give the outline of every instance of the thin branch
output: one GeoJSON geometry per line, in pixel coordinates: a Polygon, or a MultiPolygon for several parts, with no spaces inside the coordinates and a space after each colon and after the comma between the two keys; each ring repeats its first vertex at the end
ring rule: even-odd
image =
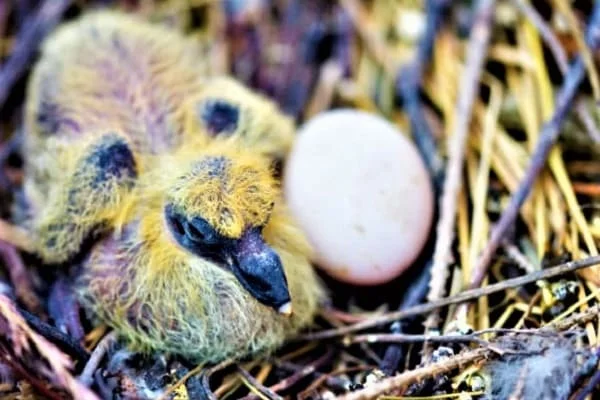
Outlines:
{"type": "Polygon", "coordinates": [[[272,400],[283,400],[283,398],[270,389],[266,387],[256,380],[251,374],[241,367],[242,366],[237,365],[237,370],[242,376],[250,385],[264,396],[272,400]]]}
{"type": "Polygon", "coordinates": [[[86,362],[89,358],[87,351],[76,341],[70,336],[64,333],[55,327],[43,321],[34,314],[17,306],[17,308],[24,320],[38,333],[46,339],[56,344],[62,349],[67,351],[72,355],[76,357],[78,361],[86,362]]]}
{"type": "Polygon", "coordinates": [[[489,285],[482,288],[471,289],[450,297],[440,299],[436,301],[412,307],[383,315],[351,325],[335,329],[326,330],[310,334],[300,336],[298,340],[315,340],[335,337],[370,328],[383,324],[393,322],[411,316],[425,314],[446,306],[453,304],[461,303],[511,288],[517,287],[540,280],[546,279],[575,271],[579,269],[586,268],[600,264],[600,256],[593,256],[582,260],[572,261],[526,275],[489,285]]]}
{"type": "Polygon", "coordinates": [[[79,381],[86,386],[90,387],[93,382],[93,376],[103,358],[107,352],[109,348],[116,340],[116,333],[113,331],[102,338],[93,351],[86,364],[83,371],[79,377],[79,381]]]}
{"type": "Polygon", "coordinates": [[[395,389],[399,389],[417,381],[443,373],[450,371],[465,365],[480,361],[493,356],[494,352],[492,350],[484,348],[480,348],[463,353],[449,359],[423,367],[412,370],[393,377],[386,378],[363,389],[338,397],[338,400],[367,400],[376,398],[385,393],[395,389]]]}
{"type": "Polygon", "coordinates": [[[414,140],[430,172],[437,192],[441,191],[444,175],[444,163],[438,151],[434,137],[422,111],[422,104],[419,92],[423,77],[425,66],[428,63],[438,30],[442,24],[444,11],[450,4],[450,0],[428,0],[426,4],[427,10],[427,20],[425,33],[419,43],[416,55],[411,63],[405,66],[398,76],[396,87],[397,92],[401,93],[404,100],[404,107],[409,117],[414,140]]]}
{"type": "MultiPolygon", "coordinates": [[[[307,365],[297,368],[293,374],[268,388],[273,392],[277,392],[285,390],[289,388],[307,376],[317,373],[319,368],[330,360],[333,352],[330,348],[324,355],[315,360],[308,363],[307,365]]],[[[259,397],[253,394],[250,394],[239,400],[257,400],[259,397]]],[[[285,362],[276,362],[277,365],[285,364],[285,362]]]]}
{"type": "MultiPolygon", "coordinates": [[[[522,0],[512,0],[512,2],[519,10],[530,22],[538,31],[540,35],[552,53],[556,61],[559,68],[563,75],[567,73],[569,65],[567,55],[553,31],[534,8],[529,4],[522,0]]],[[[594,121],[582,100],[578,98],[575,105],[575,110],[579,118],[586,129],[590,137],[596,142],[600,143],[600,131],[598,130],[594,121]]]]}
{"type": "MultiPolygon", "coordinates": [[[[427,297],[429,301],[436,301],[444,296],[446,283],[448,276],[448,265],[451,259],[451,250],[454,237],[454,231],[458,194],[462,185],[462,173],[464,161],[466,140],[468,136],[473,104],[476,96],[482,69],[486,56],[490,37],[492,17],[495,3],[493,0],[479,0],[475,13],[475,20],[466,52],[467,58],[460,85],[462,89],[457,101],[456,110],[457,115],[452,134],[448,140],[449,146],[448,150],[449,158],[446,179],[444,183],[439,222],[438,221],[436,234],[437,238],[434,251],[432,273],[429,292],[427,297]]],[[[437,315],[433,314],[425,324],[431,327],[438,325],[437,315]]]]}
{"type": "Polygon", "coordinates": [[[584,311],[572,315],[564,319],[557,321],[550,322],[550,323],[543,327],[543,329],[555,329],[561,331],[567,330],[568,329],[575,325],[581,325],[594,320],[597,319],[600,314],[600,304],[595,304],[584,311]]]}

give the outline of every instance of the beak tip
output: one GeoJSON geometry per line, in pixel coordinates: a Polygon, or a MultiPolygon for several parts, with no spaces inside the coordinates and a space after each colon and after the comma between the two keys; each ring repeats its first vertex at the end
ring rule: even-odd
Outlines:
{"type": "Polygon", "coordinates": [[[285,303],[277,309],[277,312],[287,317],[290,317],[292,314],[293,313],[292,304],[291,302],[286,302],[288,303],[285,303]]]}

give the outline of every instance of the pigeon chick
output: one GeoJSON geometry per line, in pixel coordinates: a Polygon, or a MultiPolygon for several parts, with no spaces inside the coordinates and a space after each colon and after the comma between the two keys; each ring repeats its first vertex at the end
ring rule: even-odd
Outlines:
{"type": "Polygon", "coordinates": [[[310,249],[303,234],[287,212],[273,168],[274,161],[287,155],[293,136],[293,123],[269,100],[227,77],[210,77],[202,67],[203,56],[192,41],[168,29],[124,15],[107,11],[92,13],[61,27],[46,40],[28,86],[26,110],[26,156],[24,192],[27,218],[20,223],[32,233],[36,252],[46,265],[78,262],[81,266],[76,285],[78,299],[95,317],[113,327],[134,351],[160,351],[181,355],[193,360],[210,362],[272,351],[300,329],[311,323],[324,292],[309,262],[310,249]]]}

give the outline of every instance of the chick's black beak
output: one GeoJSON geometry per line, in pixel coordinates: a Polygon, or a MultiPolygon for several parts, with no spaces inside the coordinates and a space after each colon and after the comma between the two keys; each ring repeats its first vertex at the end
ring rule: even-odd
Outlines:
{"type": "Polygon", "coordinates": [[[242,286],[254,297],[259,301],[280,313],[289,316],[292,312],[291,301],[286,278],[280,258],[276,252],[265,242],[259,230],[254,228],[246,231],[236,243],[232,253],[232,258],[230,268],[242,286]]]}

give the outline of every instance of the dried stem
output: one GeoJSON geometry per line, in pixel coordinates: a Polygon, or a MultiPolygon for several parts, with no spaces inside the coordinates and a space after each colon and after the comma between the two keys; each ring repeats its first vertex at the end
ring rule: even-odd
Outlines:
{"type": "MultiPolygon", "coordinates": [[[[333,350],[328,350],[327,353],[315,360],[309,363],[305,366],[299,368],[291,375],[269,388],[272,392],[276,392],[284,390],[294,385],[302,379],[309,375],[316,373],[319,368],[330,360],[333,353],[333,350]]],[[[257,400],[259,397],[253,394],[248,395],[239,400],[257,400]]],[[[277,364],[281,364],[278,361],[277,364]]]]}
{"type": "Polygon", "coordinates": [[[419,92],[423,77],[425,67],[429,60],[438,29],[442,23],[443,12],[451,2],[447,0],[428,0],[426,4],[427,10],[427,20],[426,31],[419,43],[416,55],[413,61],[405,67],[398,75],[397,90],[404,97],[404,107],[409,117],[414,140],[432,176],[436,191],[440,191],[443,183],[444,173],[444,163],[438,151],[434,137],[422,111],[422,104],[419,92]]]}
{"type": "Polygon", "coordinates": [[[237,370],[248,383],[250,385],[257,391],[264,396],[271,400],[283,400],[283,398],[270,389],[266,387],[259,382],[248,372],[240,366],[238,364],[237,370]]]}
{"type": "Polygon", "coordinates": [[[116,340],[116,333],[113,331],[105,336],[97,345],[93,351],[80,376],[79,377],[79,381],[86,386],[90,387],[93,382],[93,376],[99,365],[101,361],[107,352],[109,348],[116,340]]]}
{"type": "MultiPolygon", "coordinates": [[[[457,115],[452,134],[448,141],[449,145],[448,151],[449,157],[446,179],[444,183],[443,193],[441,201],[440,217],[437,227],[437,238],[434,251],[432,273],[429,292],[427,297],[430,302],[435,301],[443,297],[448,276],[448,268],[451,258],[451,249],[454,236],[454,231],[458,194],[462,184],[462,173],[465,154],[465,146],[468,135],[473,103],[475,99],[490,37],[491,23],[495,2],[491,0],[479,0],[475,13],[475,20],[466,52],[467,56],[466,65],[462,76],[460,85],[462,89],[457,101],[456,110],[457,115]]],[[[438,325],[438,316],[434,312],[426,322],[426,326],[433,327],[438,325]]]]}
{"type": "Polygon", "coordinates": [[[449,359],[423,367],[412,370],[393,377],[386,378],[363,389],[338,397],[338,400],[366,400],[375,398],[389,391],[399,389],[419,380],[434,376],[438,374],[445,373],[465,365],[480,361],[495,355],[492,350],[484,348],[479,348],[474,350],[463,353],[449,359]]]}
{"type": "Polygon", "coordinates": [[[313,340],[329,338],[340,336],[398,320],[411,316],[425,314],[443,307],[450,305],[464,302],[511,288],[517,287],[540,280],[562,275],[580,269],[589,267],[600,264],[600,256],[593,256],[582,260],[572,261],[516,278],[510,279],[480,288],[471,289],[450,297],[440,299],[435,301],[379,316],[359,323],[335,329],[327,330],[305,335],[298,337],[302,340],[313,340]]]}

